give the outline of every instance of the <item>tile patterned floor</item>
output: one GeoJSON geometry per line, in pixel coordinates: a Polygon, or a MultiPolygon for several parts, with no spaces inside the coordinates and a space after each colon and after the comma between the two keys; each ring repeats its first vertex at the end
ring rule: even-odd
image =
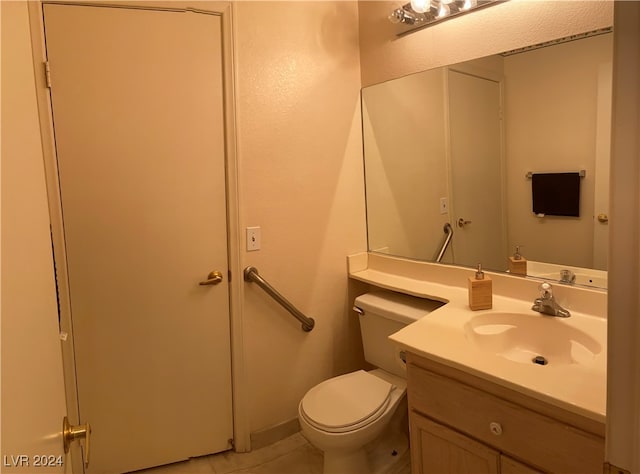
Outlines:
{"type": "MultiPolygon", "coordinates": [[[[182,462],[156,468],[139,471],[135,474],[322,474],[323,462],[322,453],[310,444],[301,434],[297,433],[274,444],[248,453],[227,452],[214,455],[195,458],[182,462]]],[[[377,460],[376,463],[381,465],[381,469],[377,470],[376,474],[410,474],[409,453],[407,449],[390,462],[377,460]]],[[[372,473],[352,473],[356,474],[374,474],[372,473]]],[[[381,451],[380,447],[373,447],[381,451]]]]}

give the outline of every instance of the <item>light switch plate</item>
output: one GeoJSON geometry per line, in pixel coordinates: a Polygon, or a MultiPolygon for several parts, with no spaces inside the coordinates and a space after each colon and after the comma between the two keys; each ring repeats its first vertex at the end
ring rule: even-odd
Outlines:
{"type": "Polygon", "coordinates": [[[446,197],[441,197],[440,200],[440,214],[447,214],[449,211],[448,202],[448,198],[446,197]]]}
{"type": "Polygon", "coordinates": [[[246,227],[246,247],[247,251],[255,251],[260,250],[261,240],[261,231],[260,227],[246,227]]]}

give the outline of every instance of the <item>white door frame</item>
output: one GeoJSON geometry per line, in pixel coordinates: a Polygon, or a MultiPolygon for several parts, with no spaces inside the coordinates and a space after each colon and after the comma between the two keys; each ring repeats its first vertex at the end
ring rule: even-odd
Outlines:
{"type": "MultiPolygon", "coordinates": [[[[235,102],[235,89],[232,2],[200,1],[108,1],[37,1],[29,2],[29,12],[32,40],[34,69],[43,73],[36,75],[36,87],[49,205],[49,212],[51,217],[53,242],[58,262],[66,262],[60,195],[50,96],[47,86],[44,64],[46,58],[42,3],[93,5],[176,11],[193,11],[220,16],[222,26],[225,146],[225,166],[227,194],[228,257],[231,274],[229,280],[230,317],[234,438],[234,449],[240,453],[250,450],[250,439],[249,410],[243,344],[243,323],[242,318],[243,284],[240,256],[238,179],[235,102]]],[[[61,329],[68,334],[68,339],[62,346],[68,416],[72,425],[79,424],[79,419],[69,292],[66,265],[58,265],[57,272],[60,309],[61,329]]],[[[74,463],[74,472],[83,472],[81,463],[74,463]]]]}

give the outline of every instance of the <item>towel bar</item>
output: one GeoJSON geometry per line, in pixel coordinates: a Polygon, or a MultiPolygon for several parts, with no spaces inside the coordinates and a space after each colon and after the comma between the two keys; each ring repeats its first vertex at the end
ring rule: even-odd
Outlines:
{"type": "MultiPolygon", "coordinates": [[[[580,170],[578,173],[581,178],[584,178],[586,175],[586,170],[582,169],[584,170],[580,170]]],[[[528,179],[532,179],[532,177],[534,173],[530,171],[526,173],[525,177],[528,179]]]]}

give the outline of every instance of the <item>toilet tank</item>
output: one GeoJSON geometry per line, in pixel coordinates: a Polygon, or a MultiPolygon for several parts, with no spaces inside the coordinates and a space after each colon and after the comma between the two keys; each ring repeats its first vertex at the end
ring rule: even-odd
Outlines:
{"type": "Polygon", "coordinates": [[[426,315],[444,304],[441,302],[389,291],[377,291],[364,294],[356,298],[354,303],[355,309],[359,315],[361,334],[363,343],[365,359],[375,366],[393,374],[404,377],[404,370],[399,359],[399,350],[388,337],[402,328],[426,315]]]}

